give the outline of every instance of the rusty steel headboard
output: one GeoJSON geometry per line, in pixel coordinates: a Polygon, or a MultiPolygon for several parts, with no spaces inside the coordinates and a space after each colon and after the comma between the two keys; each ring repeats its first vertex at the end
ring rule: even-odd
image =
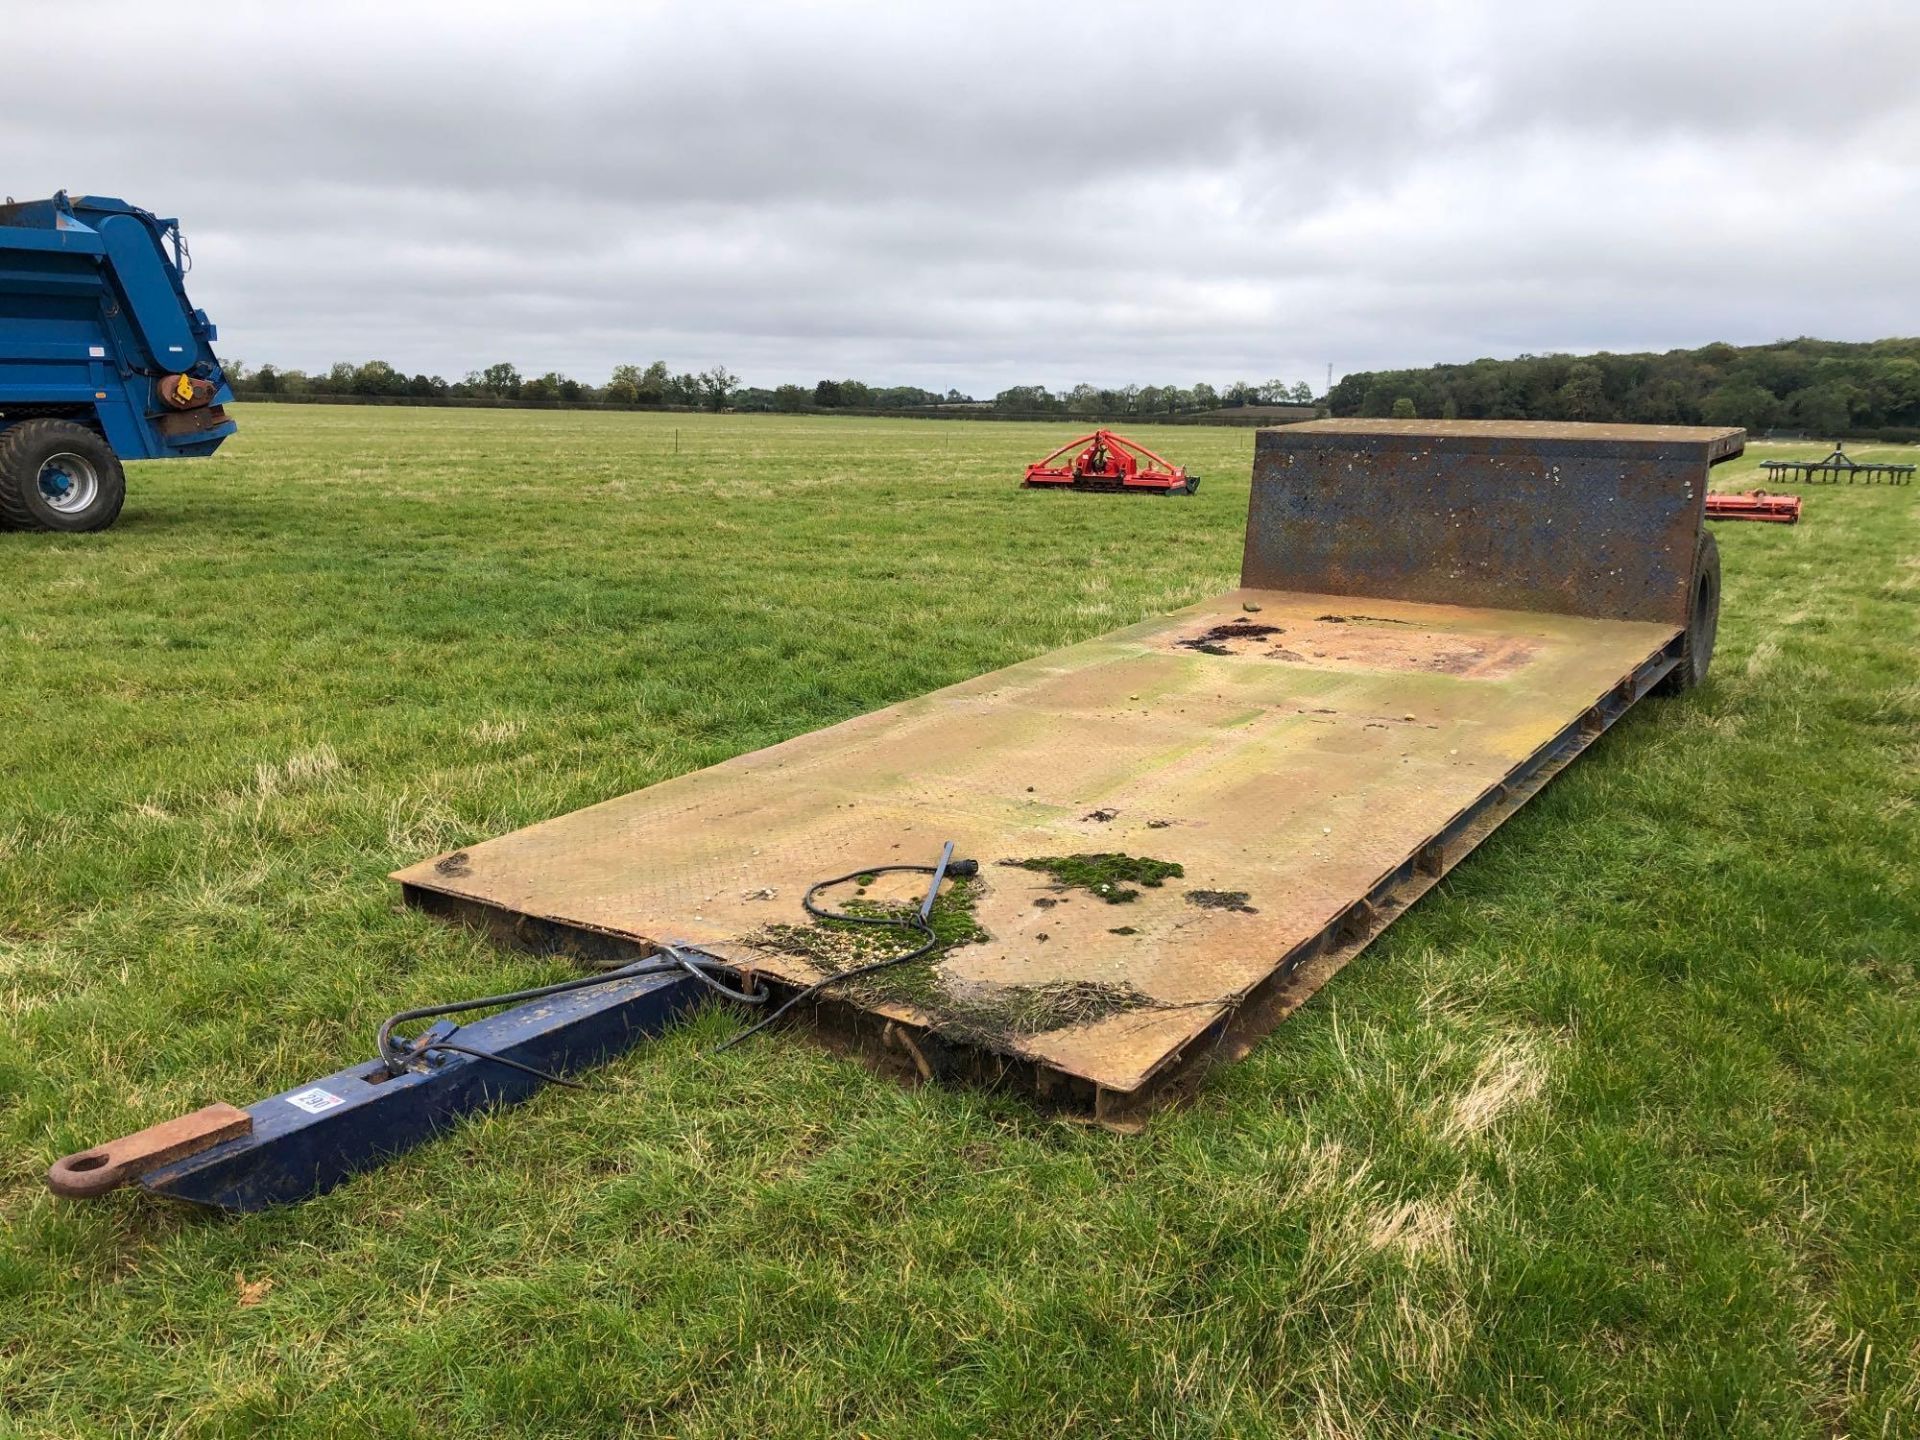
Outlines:
{"type": "Polygon", "coordinates": [[[1250,587],[1687,624],[1709,466],[1744,450],[1743,429],[1478,421],[1323,420],[1258,431],[1241,584],[1250,587]]]}

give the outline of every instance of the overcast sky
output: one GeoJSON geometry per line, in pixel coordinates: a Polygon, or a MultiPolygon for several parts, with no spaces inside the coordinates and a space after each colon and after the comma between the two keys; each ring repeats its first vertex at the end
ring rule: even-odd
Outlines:
{"type": "Polygon", "coordinates": [[[0,188],[24,199],[59,189],[117,195],[183,220],[196,260],[190,292],[220,323],[224,354],[306,368],[374,357],[452,378],[495,359],[598,381],[619,361],[728,366],[755,385],[841,376],[989,393],[1006,385],[1295,378],[1527,351],[1663,348],[1812,334],[1852,340],[1920,330],[1920,0],[1398,4],[768,4],[380,3],[174,5],[0,0],[0,188]]]}

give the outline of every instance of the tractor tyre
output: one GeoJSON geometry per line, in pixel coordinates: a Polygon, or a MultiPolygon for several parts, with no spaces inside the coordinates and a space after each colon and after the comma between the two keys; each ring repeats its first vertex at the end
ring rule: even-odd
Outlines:
{"type": "Polygon", "coordinates": [[[125,470],[107,442],[95,431],[66,420],[38,419],[21,422],[0,432],[0,528],[70,532],[98,531],[111,525],[120,515],[125,496],[125,470]]]}
{"type": "Polygon", "coordinates": [[[1678,663],[1658,684],[1656,693],[1669,696],[1685,694],[1705,682],[1713,653],[1720,607],[1721,573],[1717,544],[1712,533],[1703,531],[1697,544],[1692,587],[1692,601],[1688,626],[1681,643],[1682,647],[1678,663]]]}

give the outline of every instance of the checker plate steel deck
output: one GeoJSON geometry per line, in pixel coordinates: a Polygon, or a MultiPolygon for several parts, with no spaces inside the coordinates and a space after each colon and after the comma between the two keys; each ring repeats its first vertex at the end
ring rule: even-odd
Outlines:
{"type": "MultiPolygon", "coordinates": [[[[1709,464],[1740,450],[1738,430],[1340,421],[1260,432],[1241,590],[398,872],[411,902],[549,942],[684,942],[794,987],[819,977],[805,961],[752,941],[769,924],[805,924],[800,897],[812,881],[871,865],[930,862],[946,838],[983,866],[976,918],[992,938],[947,952],[940,978],[951,989],[1081,982],[1134,990],[1149,1002],[1072,1029],[968,1038],[1110,1115],[1121,1115],[1200,1051],[1236,1053],[1295,1005],[1673,667],[1686,621],[1709,464]],[[1114,851],[1180,863],[1185,875],[1118,905],[996,861],[1114,851]],[[1241,908],[1204,908],[1187,891],[1245,892],[1241,908]]],[[[910,1028],[930,1021],[912,1005],[854,1005],[910,1028]]]]}

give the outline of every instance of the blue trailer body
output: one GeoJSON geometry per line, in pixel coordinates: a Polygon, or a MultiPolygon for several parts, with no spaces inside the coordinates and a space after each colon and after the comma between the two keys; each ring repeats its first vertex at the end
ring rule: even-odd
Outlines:
{"type": "Polygon", "coordinates": [[[183,280],[190,261],[177,223],[114,198],[70,198],[63,192],[45,200],[0,204],[0,441],[13,428],[35,420],[58,420],[80,425],[105,440],[114,461],[209,455],[236,429],[223,407],[233,399],[213,349],[217,328],[188,298],[183,280]]]}

